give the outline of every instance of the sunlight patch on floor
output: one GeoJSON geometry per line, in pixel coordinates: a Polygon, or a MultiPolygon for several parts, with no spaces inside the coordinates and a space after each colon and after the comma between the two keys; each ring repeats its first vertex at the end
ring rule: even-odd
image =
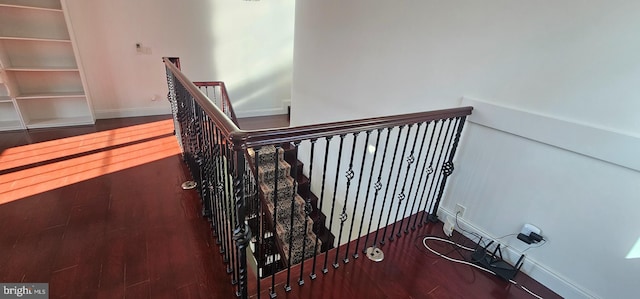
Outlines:
{"type": "Polygon", "coordinates": [[[5,203],[72,184],[179,154],[180,149],[173,133],[173,120],[166,120],[156,122],[104,131],[28,145],[8,149],[0,155],[0,205],[5,203]]]}

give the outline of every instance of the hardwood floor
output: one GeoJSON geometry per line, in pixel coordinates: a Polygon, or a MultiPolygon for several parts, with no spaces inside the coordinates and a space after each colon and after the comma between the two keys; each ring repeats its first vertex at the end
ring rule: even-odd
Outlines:
{"type": "MultiPolygon", "coordinates": [[[[324,255],[319,256],[315,266],[318,279],[311,281],[309,277],[312,266],[312,259],[305,263],[303,276],[305,282],[304,286],[298,287],[297,282],[300,275],[300,266],[293,267],[291,284],[294,289],[290,292],[285,292],[286,273],[279,273],[275,288],[278,298],[302,299],[339,298],[347,299],[362,298],[535,298],[520,288],[495,276],[466,265],[457,264],[446,260],[428,251],[423,245],[422,241],[425,236],[444,237],[442,230],[442,223],[432,223],[386,243],[380,248],[384,251],[385,259],[380,262],[373,262],[362,255],[357,259],[350,258],[349,264],[343,264],[345,246],[341,246],[339,260],[340,267],[336,270],[331,264],[335,258],[336,249],[329,251],[328,274],[322,274],[324,255]]],[[[515,280],[520,284],[543,298],[562,298],[523,273],[518,273],[515,280]]],[[[428,246],[453,258],[461,258],[451,245],[430,240],[428,246]]],[[[262,281],[260,298],[269,298],[270,281],[262,281]]],[[[474,246],[470,241],[454,231],[453,240],[468,246],[474,246]]],[[[350,253],[353,253],[356,241],[352,241],[350,253]]],[[[361,250],[365,239],[361,238],[361,250]]],[[[463,252],[465,257],[470,256],[463,252]]]]}
{"type": "Polygon", "coordinates": [[[234,296],[217,247],[212,242],[208,223],[200,217],[200,203],[195,190],[183,191],[179,185],[188,178],[174,136],[171,142],[157,142],[173,131],[173,124],[164,117],[111,120],[99,120],[95,127],[81,127],[5,133],[0,133],[2,158],[7,159],[13,154],[20,156],[31,168],[15,170],[15,164],[5,161],[0,164],[5,171],[0,177],[0,182],[12,181],[0,189],[0,245],[0,282],[50,282],[50,298],[230,298],[234,296]],[[102,163],[113,168],[100,175],[82,179],[83,174],[91,170],[84,166],[94,162],[85,160],[93,155],[101,155],[102,163]],[[42,181],[22,191],[46,186],[46,191],[22,197],[17,193],[15,186],[25,182],[30,184],[35,176],[42,181]],[[157,138],[149,138],[148,126],[136,133],[127,132],[121,137],[117,128],[132,128],[142,124],[155,124],[157,138]],[[72,175],[80,178],[71,184],[57,179],[58,175],[66,169],[78,170],[72,175]],[[32,171],[30,176],[15,176],[23,171],[32,171]],[[84,149],[93,153],[87,155],[78,152],[84,149]],[[60,163],[74,163],[57,169],[60,163]],[[116,135],[111,140],[101,134],[116,135]],[[95,148],[109,144],[104,151],[95,148]],[[42,175],[40,169],[51,168],[42,175]],[[54,181],[47,181],[47,177],[54,177],[54,181]],[[149,161],[140,165],[139,160],[149,161]]]}
{"type": "MultiPolygon", "coordinates": [[[[200,200],[194,190],[184,191],[179,187],[188,175],[172,133],[173,123],[165,116],[97,121],[95,126],[0,133],[0,282],[50,282],[50,298],[231,298],[235,297],[218,248],[211,236],[209,225],[200,215],[200,200]]],[[[317,267],[318,279],[311,281],[307,274],[311,266],[305,266],[305,286],[297,286],[298,268],[293,268],[293,291],[286,293],[283,289],[283,279],[278,279],[277,291],[280,298],[534,298],[522,290],[497,278],[464,265],[454,264],[427,252],[420,241],[427,234],[442,234],[441,224],[431,224],[384,246],[386,259],[378,264],[361,257],[335,270],[329,265],[329,272],[324,276],[317,267]]],[[[524,275],[519,274],[516,280],[545,298],[560,297],[524,275]]],[[[257,127],[271,126],[268,118],[259,120],[257,127]]],[[[449,247],[439,244],[433,245],[440,250],[450,251],[449,247]]],[[[284,119],[278,119],[275,126],[282,126],[284,119]]],[[[329,251],[331,261],[335,251],[329,251]]]]}

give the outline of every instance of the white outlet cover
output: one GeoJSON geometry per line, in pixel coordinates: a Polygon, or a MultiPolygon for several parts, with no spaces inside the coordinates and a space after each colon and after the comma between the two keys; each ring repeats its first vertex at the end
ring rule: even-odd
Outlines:
{"type": "Polygon", "coordinates": [[[453,221],[451,217],[446,217],[443,228],[443,231],[445,235],[451,237],[455,227],[455,224],[454,219],[453,221]]]}

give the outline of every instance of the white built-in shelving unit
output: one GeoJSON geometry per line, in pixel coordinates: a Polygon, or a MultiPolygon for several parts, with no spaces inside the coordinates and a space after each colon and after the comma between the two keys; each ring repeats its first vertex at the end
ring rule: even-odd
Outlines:
{"type": "Polygon", "coordinates": [[[64,11],[64,0],[0,0],[0,130],[10,130],[93,124],[95,120],[88,95],[86,86],[74,43],[70,22],[64,11]]]}

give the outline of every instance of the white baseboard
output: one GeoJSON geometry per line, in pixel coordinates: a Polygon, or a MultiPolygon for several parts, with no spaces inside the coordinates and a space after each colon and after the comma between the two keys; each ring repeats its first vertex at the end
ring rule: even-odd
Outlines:
{"type": "Polygon", "coordinates": [[[290,106],[291,100],[283,100],[280,108],[275,108],[258,109],[248,110],[235,110],[237,118],[256,117],[263,116],[278,115],[287,114],[288,112],[287,106],[290,106]]]}
{"type": "MultiPolygon", "coordinates": [[[[521,271],[565,298],[598,298],[590,292],[572,282],[568,279],[556,273],[552,270],[548,268],[543,264],[526,256],[521,271]]],[[[477,227],[463,218],[458,218],[458,224],[466,230],[477,234],[481,236],[485,239],[494,240],[496,237],[477,227]]],[[[504,244],[500,243],[505,259],[513,265],[517,260],[509,260],[508,256],[517,259],[521,253],[510,247],[503,247],[504,244]]],[[[446,208],[440,207],[438,211],[439,216],[442,221],[447,217],[451,217],[455,219],[455,214],[446,208]]],[[[466,232],[462,231],[456,227],[456,231],[475,241],[476,237],[466,232]]]]}
{"type": "Polygon", "coordinates": [[[244,110],[235,111],[238,118],[256,117],[263,116],[265,116],[287,114],[287,112],[286,108],[271,108],[267,109],[244,110]]]}
{"type": "Polygon", "coordinates": [[[170,108],[166,107],[142,107],[140,108],[133,108],[111,109],[95,110],[94,112],[97,120],[98,119],[123,118],[126,117],[150,116],[157,115],[164,115],[171,114],[170,108]]]}
{"type": "MultiPolygon", "coordinates": [[[[170,108],[166,107],[143,107],[139,108],[106,109],[94,111],[96,119],[108,119],[112,118],[135,117],[141,116],[164,115],[171,114],[170,108]]],[[[239,118],[265,116],[287,114],[287,108],[290,104],[290,100],[282,100],[282,107],[276,108],[257,109],[249,110],[236,110],[236,116],[239,118]]]]}

